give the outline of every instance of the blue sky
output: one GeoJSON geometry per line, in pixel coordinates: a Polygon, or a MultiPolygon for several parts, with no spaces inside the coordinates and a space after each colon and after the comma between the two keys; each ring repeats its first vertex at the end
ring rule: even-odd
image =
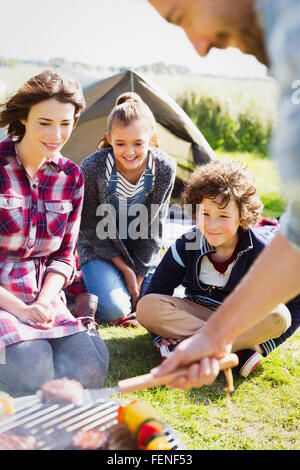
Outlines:
{"type": "Polygon", "coordinates": [[[68,60],[104,66],[136,66],[161,61],[166,63],[187,65],[191,70],[222,75],[249,76],[265,77],[266,68],[253,57],[245,55],[234,49],[223,51],[213,49],[206,58],[200,58],[180,28],[169,24],[159,16],[146,0],[49,0],[45,2],[38,0],[5,0],[1,5],[0,56],[24,59],[47,59],[55,57],[64,57],[68,60]]]}

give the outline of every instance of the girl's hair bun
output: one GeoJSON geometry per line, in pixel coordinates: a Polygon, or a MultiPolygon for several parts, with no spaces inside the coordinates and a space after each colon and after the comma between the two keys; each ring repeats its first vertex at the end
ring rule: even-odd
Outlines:
{"type": "MultiPolygon", "coordinates": [[[[140,120],[147,125],[152,132],[154,132],[156,123],[154,115],[148,106],[138,94],[134,92],[125,92],[118,97],[116,101],[115,106],[110,113],[107,120],[107,125],[108,133],[111,134],[114,125],[129,126],[133,122],[140,120]]],[[[105,136],[98,144],[99,149],[110,146],[105,136]]],[[[156,141],[155,146],[158,145],[156,141]]]]}
{"type": "Polygon", "coordinates": [[[142,100],[138,94],[134,92],[128,92],[121,94],[117,99],[115,105],[116,106],[118,106],[127,102],[132,103],[141,103],[142,100]]]}

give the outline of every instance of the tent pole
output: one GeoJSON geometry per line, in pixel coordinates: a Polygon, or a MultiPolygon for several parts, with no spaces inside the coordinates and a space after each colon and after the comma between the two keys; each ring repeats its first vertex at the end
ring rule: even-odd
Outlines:
{"type": "Polygon", "coordinates": [[[133,74],[134,73],[130,72],[130,78],[131,88],[131,92],[134,92],[134,81],[133,74]]]}

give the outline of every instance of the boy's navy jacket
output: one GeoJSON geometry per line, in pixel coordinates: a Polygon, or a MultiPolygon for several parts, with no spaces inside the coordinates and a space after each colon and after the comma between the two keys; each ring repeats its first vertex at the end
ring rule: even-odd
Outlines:
{"type": "MultiPolygon", "coordinates": [[[[214,286],[206,285],[200,282],[199,277],[203,257],[216,251],[208,242],[202,233],[196,227],[176,240],[172,246],[168,249],[153,276],[146,294],[155,293],[165,294],[172,296],[175,288],[182,284],[185,288],[185,296],[194,301],[213,310],[217,308],[232,291],[240,281],[260,253],[270,241],[253,228],[240,232],[239,249],[237,257],[229,278],[225,286],[221,288],[214,286]]],[[[300,297],[299,295],[286,304],[291,314],[292,320],[290,328],[280,337],[270,341],[270,343],[266,349],[269,352],[280,344],[293,334],[300,324],[300,297]]]]}

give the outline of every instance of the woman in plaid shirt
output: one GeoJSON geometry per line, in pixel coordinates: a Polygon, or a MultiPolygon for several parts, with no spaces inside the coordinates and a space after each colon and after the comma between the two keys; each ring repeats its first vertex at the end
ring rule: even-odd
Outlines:
{"type": "Polygon", "coordinates": [[[51,71],[46,71],[29,80],[7,102],[0,114],[0,127],[8,126],[8,137],[0,144],[0,382],[6,383],[10,389],[25,392],[34,392],[48,379],[65,376],[78,380],[87,388],[99,387],[103,384],[108,366],[108,355],[106,347],[95,330],[87,331],[80,320],[74,318],[68,310],[62,289],[72,282],[75,272],[75,258],[74,253],[78,236],[83,198],[83,175],[78,166],[60,154],[60,150],[70,136],[73,129],[85,104],[81,88],[77,81],[51,71]]]}

